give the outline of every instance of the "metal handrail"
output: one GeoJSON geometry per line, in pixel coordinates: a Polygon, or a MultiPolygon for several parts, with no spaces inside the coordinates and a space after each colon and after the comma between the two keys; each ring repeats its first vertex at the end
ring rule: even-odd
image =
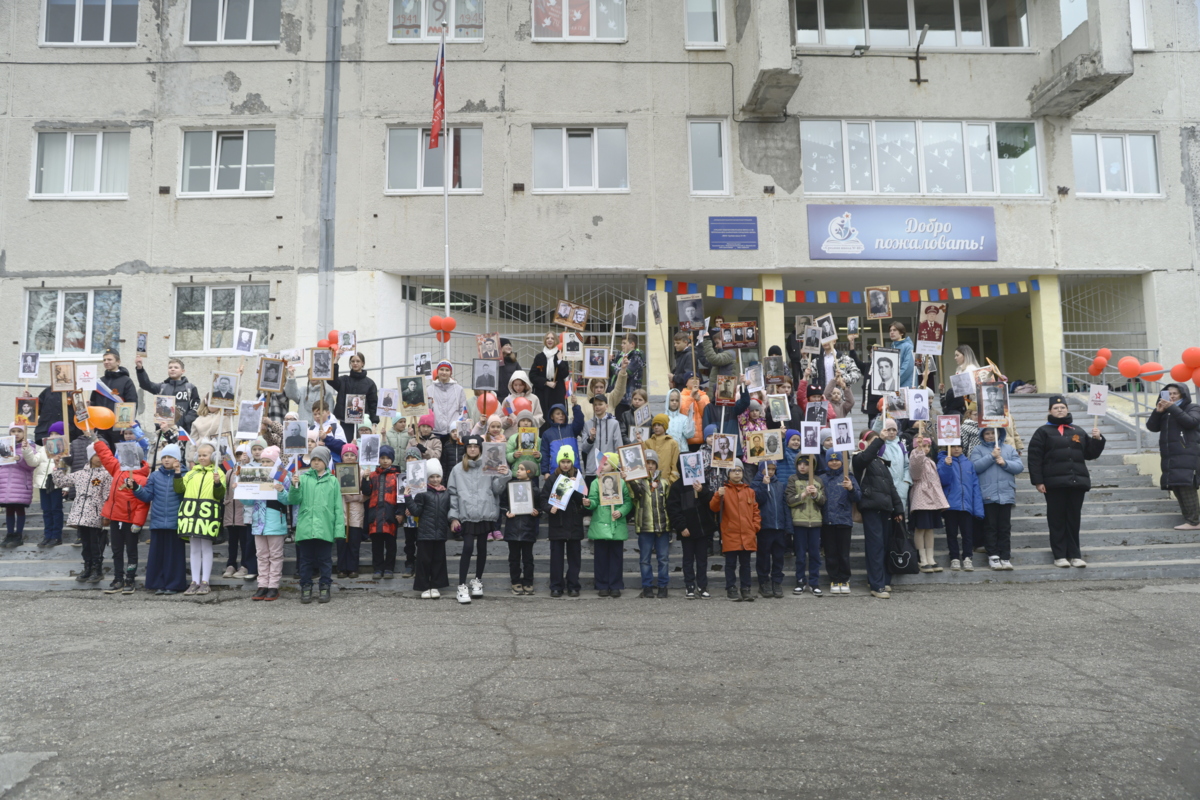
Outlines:
{"type": "Polygon", "coordinates": [[[1119,416],[1109,415],[1109,421],[1128,430],[1134,435],[1138,452],[1144,448],[1145,423],[1155,404],[1153,400],[1149,400],[1150,392],[1143,381],[1136,378],[1127,379],[1116,372],[1116,365],[1122,357],[1135,356],[1141,363],[1158,362],[1158,350],[1147,348],[1113,348],[1108,368],[1099,377],[1093,377],[1086,371],[1095,358],[1095,350],[1079,350],[1063,348],[1060,355],[1064,390],[1068,393],[1087,393],[1091,385],[1102,383],[1108,386],[1111,400],[1116,399],[1130,403],[1133,411],[1125,415],[1132,423],[1119,416]]]}

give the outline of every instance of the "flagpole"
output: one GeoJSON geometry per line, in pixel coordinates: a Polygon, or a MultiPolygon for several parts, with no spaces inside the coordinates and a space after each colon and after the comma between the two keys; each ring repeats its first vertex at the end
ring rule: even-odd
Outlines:
{"type": "MultiPolygon", "coordinates": [[[[450,256],[448,191],[450,178],[452,173],[450,160],[447,156],[450,148],[443,145],[443,163],[444,167],[443,184],[444,238],[444,285],[445,317],[451,317],[450,302],[451,297],[450,286],[450,256]]],[[[445,97],[445,78],[444,73],[446,33],[447,20],[443,18],[441,28],[441,41],[442,61],[440,77],[442,93],[445,97]]],[[[444,359],[449,360],[450,356],[449,337],[447,336],[444,345],[444,359]]],[[[444,99],[443,101],[443,113],[442,134],[447,132],[444,119],[444,99]]]]}

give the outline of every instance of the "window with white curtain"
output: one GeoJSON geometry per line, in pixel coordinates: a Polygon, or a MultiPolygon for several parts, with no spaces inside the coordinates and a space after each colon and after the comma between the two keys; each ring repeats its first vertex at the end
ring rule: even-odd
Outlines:
{"type": "Polygon", "coordinates": [[[449,178],[450,193],[479,193],[482,188],[482,128],[451,128],[442,130],[437,148],[430,149],[430,130],[426,128],[406,127],[388,129],[385,194],[442,193],[445,179],[449,178]]]}
{"type": "Polygon", "coordinates": [[[1041,194],[1040,169],[1036,145],[1036,126],[1031,122],[904,120],[850,121],[846,120],[801,120],[801,143],[804,187],[807,194],[839,193],[933,195],[1002,195],[1025,196],[1041,194]]]}
{"type": "Polygon", "coordinates": [[[130,133],[126,131],[74,131],[66,132],[44,131],[37,133],[32,195],[41,199],[128,199],[128,186],[130,133]]]}
{"type": "Polygon", "coordinates": [[[451,22],[446,31],[447,41],[482,42],[484,34],[484,0],[391,0],[392,13],[389,41],[395,43],[440,41],[442,26],[447,19],[451,22]]]}
{"type": "Polygon", "coordinates": [[[1073,133],[1072,148],[1077,195],[1127,196],[1131,195],[1156,196],[1160,193],[1155,135],[1150,134],[1084,133],[1073,133]]]}
{"type": "Polygon", "coordinates": [[[227,196],[234,195],[263,196],[272,194],[274,190],[275,131],[271,129],[186,131],[184,135],[181,196],[227,196]]]}
{"type": "Polygon", "coordinates": [[[626,37],[626,0],[533,0],[533,39],[555,41],[624,41],[626,37]]]}
{"type": "Polygon", "coordinates": [[[723,120],[688,120],[689,140],[690,181],[691,193],[695,195],[729,195],[728,181],[727,138],[726,127],[723,120]]]}
{"type": "Polygon", "coordinates": [[[25,351],[56,355],[100,355],[108,348],[117,348],[119,344],[121,317],[121,289],[30,289],[26,293],[25,351]]]}
{"type": "Polygon", "coordinates": [[[275,43],[280,40],[281,18],[281,0],[191,0],[188,22],[188,43],[233,44],[264,43],[275,43]]]}
{"type": "Polygon", "coordinates": [[[44,0],[45,15],[43,21],[42,43],[48,45],[134,45],[137,40],[138,0],[44,0]]]}
{"type": "Polygon", "coordinates": [[[864,44],[876,48],[907,48],[915,45],[925,24],[930,26],[925,42],[926,48],[1021,48],[1030,46],[1027,0],[794,0],[797,26],[796,41],[797,45],[828,45],[844,49],[864,44]]]}
{"type": "Polygon", "coordinates": [[[627,192],[629,188],[626,131],[625,127],[613,127],[571,128],[533,128],[533,192],[627,192]]]}
{"type": "Polygon", "coordinates": [[[723,19],[723,0],[685,0],[686,16],[686,47],[691,48],[711,48],[724,46],[723,19]]]}

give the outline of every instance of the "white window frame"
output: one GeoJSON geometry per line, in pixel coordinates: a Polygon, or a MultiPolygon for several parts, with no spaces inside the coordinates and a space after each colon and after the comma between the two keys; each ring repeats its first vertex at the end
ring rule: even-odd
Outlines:
{"type": "MultiPolygon", "coordinates": [[[[179,156],[179,188],[176,197],[185,198],[273,197],[275,193],[274,188],[267,191],[245,191],[248,152],[249,133],[253,131],[270,130],[275,133],[275,156],[278,150],[278,129],[265,126],[251,128],[186,128],[181,130],[179,156]],[[186,134],[190,132],[209,132],[213,133],[209,163],[211,172],[210,189],[206,192],[184,191],[184,177],[187,167],[184,159],[186,134]],[[242,134],[242,151],[240,188],[236,190],[217,190],[218,170],[217,155],[219,151],[221,135],[242,134]]],[[[277,157],[272,158],[272,169],[278,170],[277,157]]]]}
{"type": "Polygon", "coordinates": [[[1134,36],[1133,48],[1135,52],[1149,52],[1155,50],[1153,40],[1148,9],[1149,0],[1130,0],[1131,28],[1131,35],[1136,29],[1135,21],[1140,20],[1144,41],[1139,44],[1134,36]]]}
{"type": "MultiPolygon", "coordinates": [[[[604,129],[619,129],[625,131],[625,170],[626,180],[632,187],[632,181],[629,171],[629,140],[628,127],[624,125],[535,125],[530,130],[556,130],[562,133],[563,187],[556,189],[538,188],[531,176],[531,193],[536,194],[630,194],[632,188],[598,188],[599,168],[599,140],[598,131],[604,129]],[[569,186],[570,180],[569,150],[567,132],[573,130],[592,130],[592,188],[569,186]]],[[[531,156],[536,160],[536,137],[531,134],[531,156]]]]}
{"type": "Polygon", "coordinates": [[[1076,189],[1076,196],[1082,198],[1108,199],[1117,198],[1132,198],[1160,199],[1165,196],[1162,189],[1161,151],[1158,146],[1158,137],[1156,133],[1143,131],[1128,131],[1124,132],[1106,131],[1079,130],[1071,131],[1072,141],[1072,156],[1074,152],[1073,136],[1092,136],[1096,141],[1097,167],[1101,188],[1099,192],[1081,192],[1076,189]],[[1134,180],[1131,151],[1128,140],[1130,135],[1137,136],[1150,136],[1154,143],[1155,161],[1158,172],[1155,176],[1159,191],[1153,193],[1137,192],[1132,191],[1134,180]],[[1105,138],[1122,138],[1123,154],[1126,179],[1129,190],[1125,191],[1107,190],[1103,150],[1101,140],[1105,138]]]}
{"type": "Polygon", "coordinates": [[[693,42],[688,40],[687,13],[687,0],[683,0],[685,50],[722,50],[726,48],[725,11],[725,0],[715,0],[717,12],[717,38],[715,42],[693,42]]]}
{"type": "Polygon", "coordinates": [[[188,0],[186,11],[186,29],[185,43],[189,46],[195,46],[199,47],[210,46],[245,45],[277,45],[281,43],[281,39],[263,40],[253,39],[254,7],[255,0],[249,0],[247,15],[247,38],[239,39],[228,39],[224,38],[226,12],[228,0],[220,0],[218,12],[217,27],[217,39],[212,41],[196,41],[192,39],[190,27],[191,19],[191,6],[192,0],[188,0]]]}
{"type": "MultiPolygon", "coordinates": [[[[979,0],[981,9],[982,45],[963,45],[961,4],[971,0],[955,0],[955,36],[956,44],[952,46],[925,44],[921,51],[979,52],[1034,53],[1032,24],[1029,24],[1030,7],[1027,2],[1027,16],[1026,35],[1029,41],[1023,46],[1011,47],[990,45],[990,24],[985,0],[979,0]]],[[[921,30],[915,27],[915,2],[908,0],[909,45],[881,45],[873,47],[870,40],[869,0],[860,0],[863,6],[864,34],[865,45],[876,51],[906,51],[916,45],[921,30]]],[[[818,43],[799,43],[799,28],[793,32],[796,39],[796,48],[803,50],[807,48],[845,50],[851,45],[826,42],[825,0],[817,0],[818,20],[818,43]]],[[[793,15],[795,3],[791,1],[793,15]]]]}
{"type": "Polygon", "coordinates": [[[32,200],[128,200],[128,174],[126,178],[126,193],[103,193],[99,191],[87,192],[75,192],[70,189],[74,167],[74,147],[75,137],[79,135],[97,135],[97,144],[94,186],[101,187],[101,173],[103,162],[103,140],[106,133],[130,134],[132,147],[132,132],[117,130],[107,131],[95,129],[91,130],[68,131],[49,129],[35,129],[33,139],[29,191],[28,198],[32,200]],[[37,156],[38,145],[41,134],[67,133],[67,141],[64,189],[63,193],[40,193],[36,192],[38,167],[37,156]]]}
{"type": "Polygon", "coordinates": [[[122,287],[107,286],[93,287],[59,287],[25,287],[24,296],[24,312],[21,323],[22,329],[23,352],[33,352],[33,346],[28,340],[30,293],[36,291],[58,291],[58,298],[56,308],[55,351],[49,354],[43,352],[42,359],[66,359],[84,362],[100,362],[103,358],[103,353],[92,353],[93,340],[92,333],[94,318],[94,295],[96,291],[117,291],[122,293],[122,304],[124,300],[122,287]],[[62,351],[63,326],[65,311],[64,294],[86,292],[88,296],[84,351],[62,351]]]}
{"type": "MultiPolygon", "coordinates": [[[[416,0],[421,11],[421,21],[420,26],[421,36],[416,38],[395,38],[393,20],[395,16],[394,11],[396,0],[386,0],[389,12],[388,37],[388,44],[424,44],[440,42],[440,37],[429,34],[429,23],[425,18],[426,0],[416,0]]],[[[445,0],[447,7],[447,13],[451,21],[446,27],[446,41],[471,44],[481,44],[485,41],[487,32],[487,22],[485,13],[483,36],[477,37],[469,37],[459,38],[454,34],[457,5],[462,0],[445,0]]],[[[484,0],[478,0],[480,6],[484,6],[484,0]]]]}
{"type": "MultiPolygon", "coordinates": [[[[441,186],[427,188],[423,186],[424,174],[424,163],[427,152],[425,145],[426,134],[432,130],[429,126],[409,125],[388,125],[385,136],[384,194],[390,196],[440,195],[444,192],[441,186]],[[390,134],[392,130],[419,130],[417,171],[418,189],[392,189],[388,187],[388,179],[392,154],[390,146],[391,139],[390,134]]],[[[442,140],[448,143],[444,148],[443,169],[443,180],[448,186],[451,179],[453,166],[454,143],[452,134],[454,130],[482,130],[482,125],[461,125],[452,127],[443,127],[441,134],[442,140]]],[[[481,186],[477,189],[469,188],[465,189],[450,187],[449,194],[482,195],[483,176],[481,171],[481,186]]]]}
{"type": "MultiPolygon", "coordinates": [[[[40,35],[39,47],[118,47],[133,48],[139,45],[138,39],[140,32],[135,29],[135,36],[132,42],[110,42],[112,9],[112,0],[105,0],[105,35],[103,41],[81,41],[83,8],[82,0],[76,0],[76,8],[74,34],[74,42],[51,42],[46,39],[48,24],[49,0],[42,0],[40,35]]],[[[140,23],[140,1],[138,5],[140,23]]]]}
{"type": "Polygon", "coordinates": [[[687,118],[688,171],[690,195],[698,197],[727,197],[732,195],[728,120],[724,118],[700,118],[687,118]],[[718,123],[720,127],[721,144],[723,153],[722,162],[724,190],[720,191],[696,190],[692,183],[693,178],[692,161],[692,139],[691,132],[693,123],[718,123]]]}
{"type": "MultiPolygon", "coordinates": [[[[813,191],[805,187],[804,195],[828,197],[849,196],[872,197],[936,197],[959,198],[994,197],[1010,199],[1044,199],[1046,192],[1045,147],[1042,129],[1038,120],[1007,119],[991,120],[961,119],[915,119],[891,118],[871,119],[807,117],[800,121],[834,121],[842,124],[843,177],[847,190],[839,192],[813,191]],[[925,157],[922,142],[922,122],[957,123],[963,126],[964,166],[964,178],[967,188],[967,193],[933,192],[926,185],[925,157]],[[878,122],[887,123],[892,122],[915,123],[917,167],[920,192],[885,192],[878,188],[880,178],[876,140],[876,126],[878,122]],[[1000,192],[998,142],[996,131],[997,123],[1033,124],[1036,137],[1035,145],[1038,174],[1039,192],[1034,194],[1006,194],[1000,192]],[[967,125],[989,125],[992,145],[992,179],[995,190],[991,192],[973,192],[971,173],[966,161],[967,125]],[[851,190],[845,180],[850,161],[848,124],[868,124],[870,128],[870,147],[872,166],[872,181],[875,187],[871,191],[851,190]]],[[[803,158],[803,137],[801,137],[801,149],[803,158]]]]}
{"type": "MultiPolygon", "coordinates": [[[[625,35],[617,38],[599,37],[595,34],[597,30],[596,4],[605,0],[589,0],[589,11],[591,19],[589,29],[592,33],[587,36],[572,36],[568,34],[569,24],[564,18],[563,33],[562,37],[546,37],[537,35],[537,26],[536,21],[532,23],[531,36],[531,41],[535,42],[568,43],[584,42],[607,43],[627,43],[629,27],[628,0],[626,1],[625,35]]],[[[531,20],[533,20],[535,11],[534,0],[530,0],[531,20]]],[[[568,0],[560,0],[565,10],[568,0]]]]}
{"type": "MultiPolygon", "coordinates": [[[[269,299],[270,283],[238,284],[210,284],[182,283],[172,285],[171,340],[171,355],[181,355],[228,354],[231,348],[210,348],[212,328],[212,297],[214,290],[235,290],[234,321],[233,332],[242,326],[241,304],[242,300],[242,289],[250,287],[267,287],[269,299]],[[184,288],[203,288],[205,292],[204,320],[203,337],[204,348],[200,350],[181,350],[177,344],[178,291],[184,288]]],[[[267,342],[257,341],[257,335],[253,353],[267,353],[267,342]]],[[[268,299],[268,334],[270,334],[270,303],[268,299]]]]}

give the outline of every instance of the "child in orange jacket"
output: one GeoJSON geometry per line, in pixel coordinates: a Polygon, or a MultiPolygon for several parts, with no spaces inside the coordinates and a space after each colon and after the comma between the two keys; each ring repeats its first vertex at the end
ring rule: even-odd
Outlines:
{"type": "Polygon", "coordinates": [[[144,485],[150,472],[149,466],[143,459],[139,468],[131,471],[123,468],[104,440],[100,438],[95,444],[95,455],[99,457],[102,465],[112,477],[111,485],[108,498],[103,507],[102,516],[110,521],[110,533],[114,578],[105,594],[130,594],[134,592],[138,561],[138,535],[146,520],[150,505],[134,496],[133,487],[144,485]]]}
{"type": "Polygon", "coordinates": [[[703,432],[703,418],[704,410],[710,402],[708,395],[700,388],[700,381],[695,375],[688,373],[686,388],[681,391],[680,412],[693,420],[694,430],[690,431],[687,440],[691,451],[694,451],[704,444],[705,438],[703,432]]]}
{"type": "Polygon", "coordinates": [[[760,509],[753,489],[744,482],[744,472],[741,460],[735,458],[734,465],[729,471],[727,482],[710,500],[710,510],[720,513],[721,546],[726,559],[725,570],[727,595],[730,600],[753,602],[751,591],[750,555],[757,550],[757,534],[761,526],[760,509]],[[739,564],[741,570],[740,595],[738,591],[737,571],[739,564]]]}

